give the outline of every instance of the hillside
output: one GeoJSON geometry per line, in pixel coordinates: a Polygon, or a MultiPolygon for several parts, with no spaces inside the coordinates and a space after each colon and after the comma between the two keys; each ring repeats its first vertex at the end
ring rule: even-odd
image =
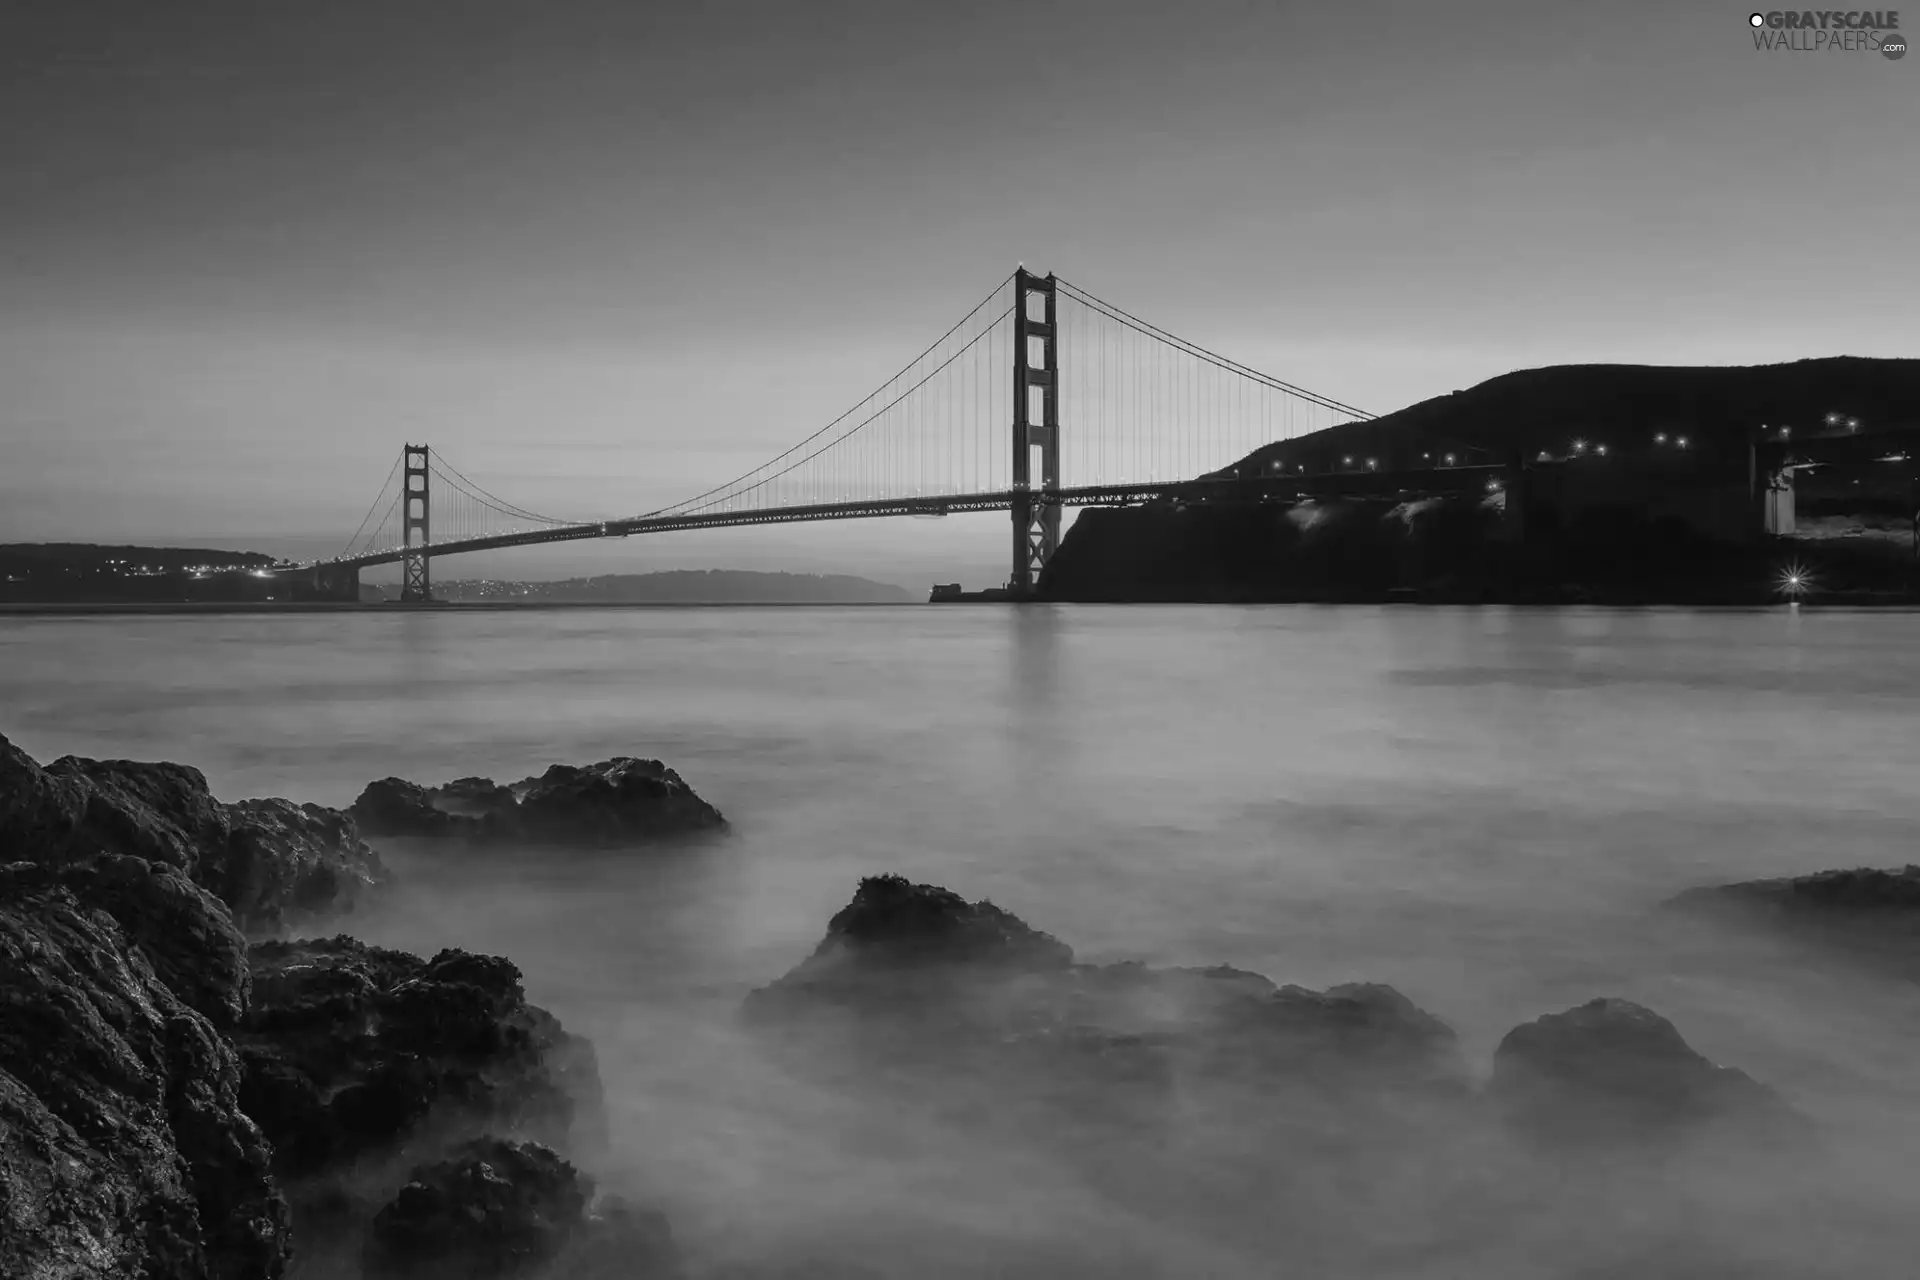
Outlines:
{"type": "Polygon", "coordinates": [[[1646,445],[1656,434],[1687,435],[1696,448],[1708,453],[1743,447],[1750,430],[1763,424],[1815,430],[1834,412],[1859,419],[1866,428],[1920,424],[1920,360],[1840,356],[1773,365],[1739,366],[1563,365],[1516,371],[1447,395],[1426,400],[1366,422],[1346,424],[1258,449],[1229,470],[1266,467],[1277,459],[1318,469],[1345,458],[1456,450],[1499,462],[1513,449],[1530,458],[1542,450],[1560,456],[1576,438],[1625,448],[1646,445]]]}
{"type": "Polygon", "coordinates": [[[0,543],[0,602],[80,602],[210,600],[265,598],[270,585],[250,572],[274,565],[274,558],[265,554],[215,549],[79,543],[0,543]]]}
{"type": "Polygon", "coordinates": [[[1920,361],[1841,357],[1752,367],[1560,366],[1514,372],[1377,418],[1263,446],[1227,472],[1421,469],[1452,453],[1461,464],[1568,458],[1578,440],[1589,447],[1578,466],[1548,466],[1529,488],[1525,519],[1514,527],[1504,519],[1507,496],[1302,501],[1261,505],[1201,502],[1086,511],[1074,522],[1041,583],[1042,594],[1057,600],[1287,600],[1414,599],[1729,603],[1770,599],[1783,563],[1817,566],[1824,590],[1851,598],[1911,596],[1918,585],[1908,532],[1916,493],[1910,467],[1881,464],[1824,467],[1795,477],[1807,509],[1794,538],[1731,537],[1751,499],[1747,444],[1758,427],[1790,426],[1803,435],[1846,431],[1849,418],[1868,431],[1920,427],[1920,361]]]}

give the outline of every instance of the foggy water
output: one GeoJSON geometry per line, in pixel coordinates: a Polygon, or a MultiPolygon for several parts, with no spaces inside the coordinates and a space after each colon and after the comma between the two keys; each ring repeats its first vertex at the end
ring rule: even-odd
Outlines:
{"type": "Polygon", "coordinates": [[[1918,989],[1758,935],[1719,932],[1650,911],[1674,891],[1728,879],[1912,859],[1920,658],[1913,614],[1370,608],[907,607],[0,619],[0,729],[43,761],[64,753],[173,759],[200,766],[224,799],[271,793],[343,806],[374,777],[515,779],[557,762],[633,754],[664,758],[735,824],[729,839],[673,853],[463,859],[392,850],[406,885],[383,914],[348,926],[363,937],[424,952],[449,944],[512,956],[532,996],[597,1043],[615,1122],[609,1180],[662,1206],[700,1257],[832,1256],[850,1246],[880,1275],[1735,1275],[1633,1253],[1647,1206],[1587,1222],[1576,1247],[1532,1221],[1506,1221],[1457,1254],[1366,1268],[1302,1267],[1147,1228],[1073,1174],[946,1134],[902,1132],[883,1154],[850,1147],[848,1105],[782,1081],[728,1027],[740,996],[799,961],[864,873],[890,870],[998,902],[1091,958],[1231,964],[1313,987],[1354,980],[1386,981],[1452,1024],[1478,1071],[1512,1025],[1602,994],[1631,997],[1669,1016],[1697,1049],[1774,1085],[1837,1135],[1820,1181],[1849,1211],[1797,1223],[1798,1192],[1712,1184],[1695,1188],[1792,1275],[1905,1275],[1920,1199],[1909,1170],[1920,1153],[1918,989]]]}

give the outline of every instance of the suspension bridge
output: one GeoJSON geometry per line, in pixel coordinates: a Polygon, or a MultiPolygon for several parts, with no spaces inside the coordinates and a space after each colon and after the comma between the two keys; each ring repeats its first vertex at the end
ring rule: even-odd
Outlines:
{"type": "MultiPolygon", "coordinates": [[[[1005,510],[1012,514],[1010,594],[1030,597],[1060,541],[1062,510],[1072,507],[1251,496],[1282,486],[1291,494],[1309,482],[1305,475],[1239,475],[1235,465],[1262,445],[1373,417],[1365,411],[1266,374],[1167,331],[1056,276],[1038,276],[1021,268],[1004,280],[946,333],[854,406],[772,459],[724,483],[668,506],[617,519],[568,518],[526,509],[480,486],[429,445],[407,444],[343,554],[290,569],[324,598],[356,599],[361,568],[401,564],[403,601],[430,601],[432,559],[505,547],[732,526],[1005,510]]],[[[1320,488],[1407,484],[1408,476],[1368,458],[1366,467],[1329,465],[1315,482],[1320,488]]],[[[1472,487],[1484,482],[1463,465],[1445,487],[1472,487]]],[[[1412,465],[1431,482],[1438,463],[1412,465]]]]}

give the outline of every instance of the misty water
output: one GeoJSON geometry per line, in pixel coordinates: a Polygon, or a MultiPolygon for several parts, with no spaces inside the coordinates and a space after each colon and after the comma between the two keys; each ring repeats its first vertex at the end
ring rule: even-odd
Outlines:
{"type": "Polygon", "coordinates": [[[1913,984],[1763,933],[1723,930],[1654,909],[1676,891],[1708,882],[1911,859],[1920,674],[1912,614],[1371,608],[899,607],[20,618],[0,620],[0,729],[42,760],[66,753],[180,760],[202,768],[222,798],[274,794],[344,806],[372,778],[524,777],[552,763],[634,754],[667,760],[734,824],[728,838],[671,851],[464,856],[390,848],[402,885],[384,909],[345,926],[367,939],[422,952],[453,945],[511,956],[531,995],[597,1044],[613,1125],[602,1180],[664,1209],[695,1259],[852,1258],[887,1276],[1443,1276],[1758,1275],[1909,1275],[1920,1215],[1920,1007],[1913,984]],[[904,1115],[875,1143],[854,1100],[802,1084],[763,1059],[732,1022],[740,997],[802,959],[864,873],[894,871],[1002,904],[1092,959],[1234,965],[1315,988],[1355,979],[1388,982],[1452,1025],[1479,1073],[1509,1027],[1602,994],[1633,998],[1672,1018],[1695,1048],[1777,1087],[1830,1135],[1795,1177],[1720,1163],[1617,1171],[1607,1195],[1570,1182],[1565,1205],[1488,1196],[1473,1210],[1398,1183],[1347,1187],[1302,1206],[1248,1197],[1248,1231],[1214,1230],[1115,1199],[1071,1163],[904,1115]],[[1412,1242],[1392,1256],[1324,1243],[1384,1234],[1412,1242]]]}

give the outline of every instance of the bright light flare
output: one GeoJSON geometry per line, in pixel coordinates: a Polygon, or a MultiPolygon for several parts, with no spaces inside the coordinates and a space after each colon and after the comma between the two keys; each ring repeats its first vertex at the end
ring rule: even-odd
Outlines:
{"type": "Polygon", "coordinates": [[[1801,598],[1814,588],[1815,576],[1809,568],[1794,561],[1784,566],[1776,576],[1775,585],[1776,591],[1794,600],[1801,598]]]}

